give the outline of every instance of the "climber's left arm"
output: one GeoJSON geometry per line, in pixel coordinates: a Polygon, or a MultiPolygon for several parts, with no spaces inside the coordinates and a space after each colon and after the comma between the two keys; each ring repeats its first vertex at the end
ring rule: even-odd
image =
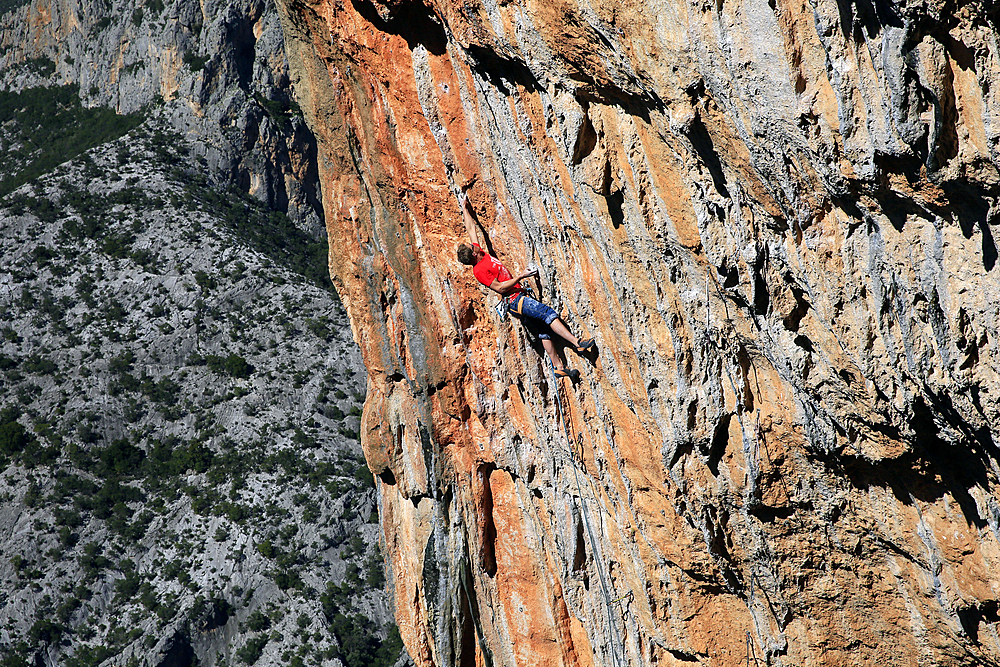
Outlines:
{"type": "Polygon", "coordinates": [[[461,198],[461,205],[465,227],[471,243],[482,246],[482,243],[478,233],[476,216],[470,200],[464,193],[461,198]]]}

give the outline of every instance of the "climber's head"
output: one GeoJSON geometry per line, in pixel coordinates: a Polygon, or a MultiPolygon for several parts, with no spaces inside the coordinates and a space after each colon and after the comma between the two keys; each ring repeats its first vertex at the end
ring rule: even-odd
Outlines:
{"type": "Polygon", "coordinates": [[[457,257],[459,262],[466,265],[473,266],[477,264],[485,253],[481,250],[472,247],[466,244],[461,244],[457,250],[457,257]]]}

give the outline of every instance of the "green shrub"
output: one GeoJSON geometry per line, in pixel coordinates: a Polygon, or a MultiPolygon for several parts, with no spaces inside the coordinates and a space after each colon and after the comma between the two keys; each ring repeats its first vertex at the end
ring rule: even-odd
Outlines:
{"type": "Polygon", "coordinates": [[[207,273],[201,270],[197,270],[194,275],[197,284],[206,292],[216,288],[217,286],[217,281],[207,273]]]}
{"type": "Polygon", "coordinates": [[[302,518],[303,522],[310,524],[315,522],[320,516],[320,509],[317,502],[314,501],[307,504],[303,509],[302,518]]]}
{"type": "Polygon", "coordinates": [[[241,524],[253,515],[253,511],[248,507],[241,504],[228,501],[223,501],[215,505],[214,510],[218,516],[225,516],[234,523],[241,524]]]}
{"type": "Polygon", "coordinates": [[[284,591],[293,588],[300,590],[304,587],[304,583],[297,572],[289,570],[281,570],[274,573],[273,579],[280,590],[284,591]]]}
{"type": "Polygon", "coordinates": [[[28,633],[29,642],[33,644],[43,643],[48,644],[58,641],[65,628],[51,619],[44,618],[38,620],[33,624],[28,633]]]}
{"type": "MultiPolygon", "coordinates": [[[[68,528],[72,528],[77,527],[83,524],[82,516],[76,510],[66,510],[59,508],[55,508],[53,512],[56,524],[68,528]]],[[[58,501],[58,498],[54,498],[50,495],[50,500],[54,500],[58,501]]]]}
{"type": "Polygon", "coordinates": [[[132,250],[131,245],[134,241],[134,236],[130,233],[125,232],[121,233],[114,233],[106,235],[100,249],[109,256],[119,259],[124,259],[128,257],[132,254],[132,250]]]}
{"type": "Polygon", "coordinates": [[[122,438],[114,441],[109,446],[99,450],[100,472],[103,476],[114,476],[131,477],[138,473],[145,456],[143,451],[122,438]]]}
{"type": "Polygon", "coordinates": [[[102,547],[96,542],[90,542],[83,547],[83,553],[78,557],[78,561],[86,576],[90,578],[94,576],[102,569],[109,568],[112,564],[109,559],[102,555],[102,547]]]}
{"type": "Polygon", "coordinates": [[[46,267],[52,260],[57,258],[58,254],[52,249],[47,246],[39,245],[31,253],[32,260],[40,267],[46,267]]]}
{"type": "Polygon", "coordinates": [[[156,440],[149,452],[144,472],[148,476],[163,478],[175,477],[184,473],[188,470],[193,470],[199,473],[206,473],[210,468],[214,460],[214,453],[202,443],[198,442],[185,443],[178,438],[172,436],[162,440],[156,440]]]}
{"type": "Polygon", "coordinates": [[[176,616],[178,610],[176,605],[172,604],[162,604],[158,607],[156,612],[161,621],[165,623],[168,622],[176,616]]]}
{"type": "Polygon", "coordinates": [[[142,249],[131,252],[129,257],[132,261],[141,266],[148,271],[155,272],[158,270],[158,257],[153,251],[146,249],[142,249]]]}
{"type": "Polygon", "coordinates": [[[380,640],[375,633],[375,627],[371,620],[359,614],[348,616],[337,612],[330,621],[330,628],[336,637],[339,645],[334,651],[336,657],[347,667],[388,667],[394,664],[402,648],[402,643],[396,627],[391,628],[385,640],[380,640]]]}
{"type": "Polygon", "coordinates": [[[380,554],[377,550],[370,556],[366,563],[365,572],[365,584],[370,587],[376,589],[382,589],[385,585],[384,564],[380,554]]]}
{"type": "Polygon", "coordinates": [[[266,558],[271,559],[275,558],[279,553],[278,549],[274,546],[270,540],[264,540],[257,545],[258,552],[266,558]]]}
{"type": "Polygon", "coordinates": [[[140,385],[140,391],[154,402],[164,406],[172,406],[177,403],[181,387],[178,383],[167,377],[162,378],[158,381],[154,381],[149,376],[143,375],[140,385]]]}
{"type": "Polygon", "coordinates": [[[252,632],[260,632],[268,630],[271,626],[271,619],[259,609],[258,609],[249,615],[245,622],[246,628],[252,632]]]}
{"type": "Polygon", "coordinates": [[[182,561],[177,558],[166,565],[163,570],[163,577],[168,580],[176,579],[184,570],[184,565],[182,561]]]}
{"type": "Polygon", "coordinates": [[[38,354],[34,354],[25,359],[22,365],[22,369],[26,372],[38,375],[50,375],[58,371],[57,365],[50,359],[42,357],[38,354]]]}
{"type": "Polygon", "coordinates": [[[269,640],[267,635],[258,636],[250,638],[245,645],[236,651],[236,657],[242,663],[249,665],[254,665],[260,658],[269,640]]]}
{"type": "Polygon", "coordinates": [[[122,484],[118,479],[109,479],[94,495],[89,497],[82,495],[75,498],[75,503],[82,509],[91,510],[96,518],[104,520],[110,519],[116,512],[116,506],[125,507],[127,503],[137,502],[143,499],[142,491],[134,487],[122,484]]]}
{"type": "Polygon", "coordinates": [[[274,122],[284,131],[287,132],[291,129],[290,119],[294,116],[302,116],[302,111],[294,101],[288,102],[281,100],[271,100],[264,97],[259,93],[254,93],[254,99],[274,122]]]}
{"type": "Polygon", "coordinates": [[[210,59],[210,56],[199,56],[191,52],[184,52],[183,61],[189,68],[193,72],[198,72],[204,69],[205,66],[210,59]]]}
{"type": "Polygon", "coordinates": [[[99,645],[94,647],[86,646],[81,646],[72,657],[66,661],[66,667],[96,667],[110,658],[116,655],[116,651],[104,645],[99,645]]]}
{"type": "Polygon", "coordinates": [[[9,456],[16,454],[22,451],[29,441],[29,437],[27,431],[20,423],[14,422],[11,422],[0,425],[0,452],[9,456]]]}
{"type": "Polygon", "coordinates": [[[79,535],[73,532],[69,526],[61,526],[58,533],[60,542],[65,548],[72,548],[79,541],[79,535]]]}
{"type": "Polygon", "coordinates": [[[375,484],[373,475],[366,463],[361,463],[356,467],[354,475],[357,480],[366,488],[374,488],[375,484]]]}
{"type": "Polygon", "coordinates": [[[49,58],[44,56],[27,60],[26,65],[28,69],[40,76],[47,78],[53,75],[56,69],[56,63],[49,58]]]}
{"type": "Polygon", "coordinates": [[[145,510],[131,523],[119,530],[119,533],[127,540],[134,543],[140,541],[144,536],[154,516],[152,512],[145,510]]]}
{"type": "MultiPolygon", "coordinates": [[[[128,313],[119,303],[113,303],[104,310],[106,320],[110,323],[118,323],[123,321],[127,317],[128,313]]],[[[109,335],[110,340],[114,338],[109,335]]]]}
{"type": "MultiPolygon", "coordinates": [[[[57,476],[54,490],[47,500],[58,503],[63,502],[67,497],[80,496],[87,498],[97,493],[99,485],[88,479],[75,475],[57,476]]],[[[70,511],[57,510],[55,514],[58,523],[73,526],[83,522],[76,510],[70,511]]],[[[74,461],[77,465],[90,466],[92,461],[78,450],[74,450],[74,461]]],[[[74,498],[74,503],[78,506],[82,504],[74,498]]]]}
{"type": "Polygon", "coordinates": [[[127,351],[119,356],[112,359],[109,363],[108,370],[117,375],[122,375],[129,374],[133,368],[135,357],[133,351],[127,351]]]}
{"type": "Polygon", "coordinates": [[[241,356],[234,354],[230,354],[224,357],[216,355],[207,355],[203,358],[209,369],[218,374],[226,374],[236,378],[245,379],[250,377],[254,371],[254,367],[250,364],[241,356]]]}
{"type": "MultiPolygon", "coordinates": [[[[124,578],[120,579],[115,583],[116,599],[117,602],[128,602],[132,600],[139,591],[142,581],[140,575],[133,571],[126,574],[124,578]]],[[[124,565],[121,569],[127,569],[124,565]]]]}
{"type": "Polygon", "coordinates": [[[0,16],[30,3],[30,0],[0,0],[0,16]]]}
{"type": "Polygon", "coordinates": [[[160,606],[160,604],[155,590],[150,583],[145,582],[140,586],[139,593],[140,601],[145,608],[150,611],[156,611],[160,606]]]}

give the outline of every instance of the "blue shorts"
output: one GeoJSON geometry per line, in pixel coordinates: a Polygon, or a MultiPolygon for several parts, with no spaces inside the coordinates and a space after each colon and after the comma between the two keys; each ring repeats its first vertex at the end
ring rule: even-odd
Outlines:
{"type": "Polygon", "coordinates": [[[523,325],[534,335],[543,340],[551,340],[552,332],[549,326],[551,322],[558,318],[558,314],[550,307],[528,296],[507,299],[509,313],[520,320],[523,325]],[[521,313],[516,312],[519,300],[521,308],[521,313]]]}

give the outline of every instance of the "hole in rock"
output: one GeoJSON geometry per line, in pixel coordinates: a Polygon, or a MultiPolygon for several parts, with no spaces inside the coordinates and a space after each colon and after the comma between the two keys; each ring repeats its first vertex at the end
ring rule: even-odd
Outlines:
{"type": "Polygon", "coordinates": [[[715,430],[710,448],[707,465],[714,476],[718,476],[719,472],[718,466],[724,454],[729,442],[729,431],[732,414],[725,414],[716,425],[715,430]]]}
{"type": "Polygon", "coordinates": [[[572,570],[576,571],[580,571],[584,569],[586,562],[586,549],[582,522],[578,516],[576,522],[576,528],[575,545],[572,570]]]}
{"type": "Polygon", "coordinates": [[[584,108],[584,117],[577,135],[573,151],[572,164],[578,165],[593,152],[597,144],[597,137],[596,132],[584,108]]]}
{"type": "Polygon", "coordinates": [[[497,569],[495,549],[497,533],[493,516],[494,504],[490,477],[495,468],[492,464],[485,464],[477,470],[482,489],[482,508],[483,516],[481,520],[482,529],[480,551],[480,567],[491,577],[496,574],[497,569]]]}
{"type": "Polygon", "coordinates": [[[983,622],[988,623],[995,623],[1000,621],[1000,614],[998,614],[998,601],[994,600],[988,600],[977,606],[973,606],[957,609],[956,612],[958,616],[964,632],[969,637],[971,641],[977,644],[979,643],[979,634],[980,626],[983,622]]]}

